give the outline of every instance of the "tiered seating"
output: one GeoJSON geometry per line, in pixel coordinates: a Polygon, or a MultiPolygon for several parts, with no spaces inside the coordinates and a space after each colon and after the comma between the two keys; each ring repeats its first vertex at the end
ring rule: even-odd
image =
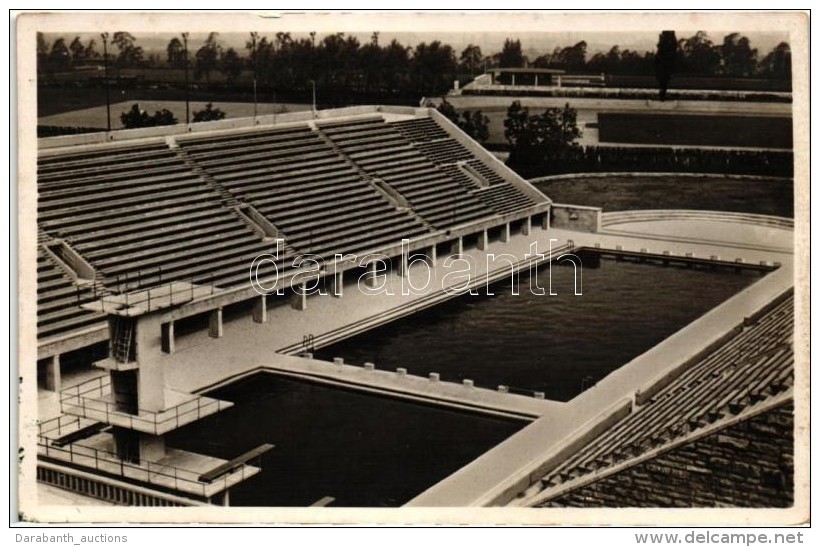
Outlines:
{"type": "Polygon", "coordinates": [[[447,138],[449,135],[431,118],[415,118],[392,123],[391,125],[398,129],[406,139],[412,142],[419,142],[423,141],[447,138]]]}
{"type": "Polygon", "coordinates": [[[497,184],[474,191],[474,195],[490,205],[496,213],[503,214],[526,208],[535,204],[533,200],[509,184],[497,184]]]}
{"type": "Polygon", "coordinates": [[[466,162],[486,180],[492,185],[499,184],[506,184],[506,180],[491,168],[482,162],[476,159],[466,162]]]}
{"type": "Polygon", "coordinates": [[[408,200],[415,212],[435,227],[441,229],[495,215],[489,207],[467,193],[459,183],[449,177],[408,141],[390,124],[385,123],[380,117],[355,119],[344,122],[324,124],[318,126],[323,134],[333,141],[335,145],[364,171],[385,181],[408,200]]]}
{"type": "Polygon", "coordinates": [[[754,405],[788,389],[793,385],[794,375],[792,337],[794,307],[793,296],[789,296],[742,333],[689,369],[639,409],[628,416],[551,472],[543,481],[547,488],[644,453],[720,420],[734,416],[754,405]]]}
{"type": "Polygon", "coordinates": [[[473,155],[462,145],[453,139],[446,139],[421,142],[415,143],[415,146],[421,150],[433,163],[440,164],[444,164],[453,163],[462,160],[468,160],[473,159],[473,155]]]}
{"type": "Polygon", "coordinates": [[[477,158],[463,145],[451,137],[432,118],[420,118],[406,121],[394,122],[389,125],[397,129],[445,173],[463,187],[471,190],[481,188],[486,184],[493,186],[499,185],[501,188],[473,193],[495,212],[502,214],[516,211],[536,204],[531,198],[510,184],[495,170],[477,158]],[[484,180],[480,183],[465,173],[457,166],[455,162],[464,162],[484,180]]]}
{"type": "Polygon", "coordinates": [[[74,284],[73,280],[54,263],[42,249],[38,247],[37,262],[37,326],[38,338],[42,339],[56,335],[79,330],[95,325],[104,323],[105,319],[102,315],[84,310],[79,305],[94,300],[94,290],[88,286],[81,288],[74,284]]]}
{"type": "Polygon", "coordinates": [[[38,168],[38,223],[50,236],[63,238],[94,267],[107,287],[116,291],[181,279],[226,286],[247,282],[249,268],[256,255],[272,252],[271,244],[265,242],[222,203],[219,194],[192,171],[176,153],[163,145],[133,145],[127,148],[68,155],[41,159],[38,168]]]}
{"type": "Polygon", "coordinates": [[[484,187],[475,179],[475,178],[469,175],[457,164],[445,164],[439,166],[439,170],[444,173],[468,191],[474,191],[484,187]]]}
{"type": "Polygon", "coordinates": [[[209,175],[238,198],[252,205],[279,229],[289,244],[300,253],[312,253],[328,258],[337,253],[356,253],[419,235],[429,231],[425,225],[409,213],[396,208],[329,144],[307,126],[294,128],[182,141],[180,145],[188,156],[209,175]]]}

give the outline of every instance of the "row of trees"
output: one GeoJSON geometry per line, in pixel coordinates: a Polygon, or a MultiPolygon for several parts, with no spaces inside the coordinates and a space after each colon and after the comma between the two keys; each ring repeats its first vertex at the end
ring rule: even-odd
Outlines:
{"type": "MultiPolygon", "coordinates": [[[[750,39],[738,33],[731,33],[723,37],[722,43],[714,44],[706,32],[699,31],[690,37],[675,39],[675,52],[677,71],[683,74],[710,76],[721,75],[736,77],[760,76],[764,77],[787,78],[791,77],[791,54],[789,44],[781,42],[765,55],[760,55],[757,49],[751,47],[750,39]]],[[[583,72],[636,75],[653,73],[656,53],[622,49],[616,45],[606,52],[598,52],[588,58],[587,41],[581,41],[569,47],[556,47],[553,52],[542,55],[531,61],[523,54],[520,41],[507,39],[498,58],[498,67],[523,67],[529,65],[540,68],[556,68],[578,73],[583,72]]]]}
{"type": "MultiPolygon", "coordinates": [[[[608,51],[589,56],[585,40],[566,47],[557,47],[550,52],[531,60],[524,55],[520,40],[506,39],[500,52],[486,56],[478,45],[470,44],[458,55],[451,46],[440,41],[423,42],[412,48],[394,40],[381,45],[378,32],[373,33],[369,42],[362,44],[356,37],[337,32],[318,40],[315,31],[305,38],[295,38],[283,31],[270,38],[251,31],[242,51],[223,46],[218,33],[210,33],[201,45],[188,44],[183,35],[171,38],[167,45],[164,60],[156,54],[147,56],[135,37],[128,32],[116,32],[111,35],[108,51],[111,66],[118,74],[122,69],[151,66],[184,67],[187,58],[195,79],[209,81],[214,73],[221,73],[230,84],[245,70],[254,73],[260,85],[286,89],[305,88],[311,80],[322,87],[354,89],[358,92],[371,93],[404,91],[429,95],[447,90],[455,79],[472,77],[490,67],[521,67],[558,68],[573,72],[653,75],[656,53],[635,51],[614,46],[608,51]]],[[[676,64],[678,73],[700,75],[754,76],[788,78],[791,73],[791,54],[788,43],[782,42],[765,55],[759,54],[748,38],[738,33],[730,33],[719,43],[713,43],[707,33],[700,31],[689,37],[676,39],[676,64]]],[[[78,36],[69,42],[62,37],[49,44],[42,33],[37,34],[38,70],[42,73],[53,73],[102,62],[101,42],[93,38],[84,43],[78,36]]]]}

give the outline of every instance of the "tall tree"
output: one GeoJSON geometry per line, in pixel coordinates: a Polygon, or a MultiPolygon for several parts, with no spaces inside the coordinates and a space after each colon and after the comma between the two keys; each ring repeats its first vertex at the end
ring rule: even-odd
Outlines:
{"type": "Polygon", "coordinates": [[[36,35],[37,46],[36,44],[37,64],[37,70],[38,74],[51,72],[48,60],[50,48],[48,43],[45,39],[43,32],[37,32],[36,35]]]}
{"type": "Polygon", "coordinates": [[[737,33],[732,33],[724,37],[720,51],[722,58],[724,73],[731,76],[742,77],[753,75],[757,65],[757,49],[752,49],[748,38],[737,33]]]}
{"type": "Polygon", "coordinates": [[[791,78],[792,71],[791,62],[791,54],[789,44],[785,42],[781,42],[761,60],[759,69],[762,75],[775,78],[783,79],[787,79],[791,78]]]}
{"type": "Polygon", "coordinates": [[[428,44],[423,42],[417,45],[414,51],[410,67],[410,73],[416,92],[421,95],[439,94],[448,90],[456,75],[457,69],[457,64],[454,52],[450,46],[439,41],[434,41],[428,44]]]}
{"type": "Polygon", "coordinates": [[[210,83],[211,72],[218,69],[220,52],[221,48],[217,42],[218,33],[211,31],[202,47],[196,52],[194,64],[194,78],[198,80],[204,76],[207,82],[210,83]]]}
{"type": "Polygon", "coordinates": [[[524,67],[525,61],[522,51],[520,40],[513,40],[506,38],[501,53],[499,62],[499,66],[503,68],[513,68],[524,67]]]}
{"type": "Polygon", "coordinates": [[[694,74],[711,76],[717,74],[719,70],[721,61],[720,49],[713,44],[705,31],[698,31],[696,34],[686,39],[682,39],[679,44],[685,71],[694,74]]]}
{"type": "Polygon", "coordinates": [[[184,67],[185,57],[184,46],[181,40],[177,37],[173,37],[169,42],[166,48],[167,58],[167,64],[171,67],[176,68],[180,68],[184,67]]]}
{"type": "Polygon", "coordinates": [[[462,111],[462,118],[458,123],[459,127],[472,138],[481,143],[485,142],[489,137],[489,118],[482,114],[481,110],[475,111],[462,111]]]}
{"type": "Polygon", "coordinates": [[[76,36],[69,45],[68,47],[71,53],[72,65],[75,66],[81,65],[85,60],[85,47],[82,42],[79,36],[76,36]]]}
{"type": "Polygon", "coordinates": [[[469,44],[461,53],[459,61],[460,67],[462,72],[472,75],[474,75],[482,70],[484,61],[484,57],[481,48],[477,45],[469,44]]]}
{"type": "Polygon", "coordinates": [[[569,46],[554,52],[551,61],[554,65],[569,71],[583,71],[586,67],[587,45],[586,41],[581,41],[571,46],[569,46]]]}
{"type": "Polygon", "coordinates": [[[668,87],[676,67],[678,44],[674,31],[667,30],[661,32],[657,46],[657,50],[655,56],[655,73],[659,88],[659,97],[660,101],[664,101],[666,97],[668,87]]]}
{"type": "Polygon", "coordinates": [[[243,67],[244,63],[234,48],[229,48],[223,51],[219,63],[219,69],[225,76],[228,83],[232,84],[240,74],[243,67]]]}
{"type": "Polygon", "coordinates": [[[135,67],[142,63],[144,54],[143,49],[135,44],[136,38],[128,32],[119,31],[114,33],[112,38],[111,43],[116,46],[118,50],[118,54],[115,60],[115,65],[118,71],[124,68],[135,67]]]}
{"type": "Polygon", "coordinates": [[[69,48],[65,43],[65,39],[61,37],[56,40],[52,45],[51,49],[48,56],[48,61],[53,71],[64,71],[69,69],[71,64],[71,54],[69,48]]]}

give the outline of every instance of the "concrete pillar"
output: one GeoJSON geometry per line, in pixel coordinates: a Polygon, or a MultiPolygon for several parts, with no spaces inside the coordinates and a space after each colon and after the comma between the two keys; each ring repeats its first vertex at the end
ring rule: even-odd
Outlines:
{"type": "Polygon", "coordinates": [[[222,495],[221,498],[222,506],[227,507],[231,506],[230,505],[230,500],[229,489],[226,489],[222,495]]]}
{"type": "Polygon", "coordinates": [[[302,311],[306,309],[307,305],[307,294],[304,285],[305,284],[293,285],[294,294],[292,294],[290,299],[291,307],[296,310],[302,311]]]}
{"type": "Polygon", "coordinates": [[[535,74],[534,77],[534,85],[537,86],[538,86],[538,74],[535,74]]]}
{"type": "Polygon", "coordinates": [[[170,321],[162,325],[161,330],[162,342],[162,352],[170,354],[174,353],[175,349],[174,321],[170,321]]]}
{"type": "Polygon", "coordinates": [[[488,239],[488,232],[486,228],[479,233],[478,242],[478,249],[483,251],[487,250],[489,244],[488,239]]]}
{"type": "Polygon", "coordinates": [[[211,311],[209,315],[209,336],[215,338],[219,338],[223,337],[223,310],[221,307],[211,311]]]}
{"type": "Polygon", "coordinates": [[[501,236],[501,242],[506,243],[510,241],[510,225],[509,223],[505,223],[502,227],[501,236]]]}
{"type": "Polygon", "coordinates": [[[267,296],[263,295],[257,298],[254,304],[253,311],[253,321],[257,323],[267,323],[267,302],[266,297],[267,296]]]}
{"type": "MultiPolygon", "coordinates": [[[[165,410],[165,394],[164,369],[166,364],[165,355],[162,349],[162,320],[160,314],[146,314],[137,318],[135,345],[137,352],[136,359],[139,363],[139,372],[132,371],[137,377],[137,386],[138,390],[137,399],[139,409],[154,412],[165,410]]],[[[114,381],[113,372],[112,373],[112,381],[114,381]]]]}
{"type": "Polygon", "coordinates": [[[522,232],[521,230],[522,235],[530,235],[532,228],[532,220],[531,216],[527,216],[522,227],[522,232]]]}
{"type": "Polygon", "coordinates": [[[343,270],[338,270],[334,272],[332,282],[332,289],[331,294],[335,297],[341,297],[343,294],[343,270]]]}
{"type": "Polygon", "coordinates": [[[59,392],[61,389],[61,381],[60,358],[59,353],[46,359],[45,389],[49,391],[59,392]]]}
{"type": "Polygon", "coordinates": [[[431,260],[431,264],[430,265],[434,267],[437,259],[437,247],[435,244],[431,246],[430,253],[429,255],[431,260]]]}
{"type": "Polygon", "coordinates": [[[368,273],[366,277],[365,285],[370,288],[377,288],[378,267],[378,263],[375,259],[368,264],[368,273]]]}
{"type": "Polygon", "coordinates": [[[460,258],[463,253],[463,239],[460,235],[456,240],[453,241],[451,248],[451,254],[456,258],[460,258]]]}
{"type": "Polygon", "coordinates": [[[541,220],[541,228],[544,230],[549,230],[550,226],[549,217],[549,213],[547,212],[542,215],[541,220]]]}
{"type": "Polygon", "coordinates": [[[409,275],[409,257],[402,253],[398,258],[398,264],[397,271],[398,275],[403,277],[409,275]]]}
{"type": "Polygon", "coordinates": [[[511,73],[511,85],[516,85],[515,82],[515,73],[511,73]]]}

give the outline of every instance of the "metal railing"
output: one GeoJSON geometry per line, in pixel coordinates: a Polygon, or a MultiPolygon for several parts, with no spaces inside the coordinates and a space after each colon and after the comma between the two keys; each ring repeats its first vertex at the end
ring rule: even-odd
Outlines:
{"type": "Polygon", "coordinates": [[[158,280],[154,286],[146,287],[143,283],[142,276],[139,270],[136,285],[127,276],[123,282],[118,275],[116,279],[117,287],[117,294],[102,295],[99,299],[102,312],[106,312],[106,307],[112,310],[138,306],[150,311],[159,304],[160,308],[186,303],[204,294],[201,288],[207,288],[212,296],[216,291],[212,273],[208,282],[201,281],[195,284],[193,276],[187,279],[173,279],[173,274],[166,284],[162,284],[162,270],[158,266],[157,271],[158,280]],[[175,283],[181,284],[175,290],[175,283]]]}
{"type": "Polygon", "coordinates": [[[117,403],[103,399],[111,393],[110,377],[102,376],[62,391],[60,398],[61,413],[68,414],[140,431],[159,435],[206,416],[230,407],[233,403],[199,396],[159,412],[153,412],[140,409],[138,414],[132,414],[121,409],[117,403]]]}
{"type": "Polygon", "coordinates": [[[53,446],[48,438],[43,435],[38,435],[38,456],[50,458],[82,467],[130,479],[144,483],[185,492],[207,498],[217,492],[222,491],[254,475],[261,468],[244,463],[229,473],[208,483],[199,481],[201,471],[194,471],[170,465],[144,460],[139,463],[126,462],[115,454],[107,451],[75,443],[69,444],[64,447],[53,446]]]}

